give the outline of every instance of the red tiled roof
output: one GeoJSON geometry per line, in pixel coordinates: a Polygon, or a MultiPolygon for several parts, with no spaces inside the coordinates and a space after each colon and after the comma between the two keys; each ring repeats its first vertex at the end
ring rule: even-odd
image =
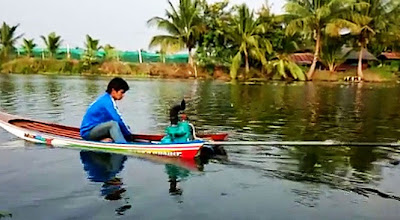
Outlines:
{"type": "Polygon", "coordinates": [[[380,57],[382,57],[382,55],[385,59],[394,60],[400,60],[400,52],[384,52],[382,53],[381,53],[380,57]]]}
{"type": "Polygon", "coordinates": [[[314,57],[315,56],[311,53],[293,53],[295,54],[291,54],[289,57],[292,61],[298,64],[312,64],[314,57]]]}

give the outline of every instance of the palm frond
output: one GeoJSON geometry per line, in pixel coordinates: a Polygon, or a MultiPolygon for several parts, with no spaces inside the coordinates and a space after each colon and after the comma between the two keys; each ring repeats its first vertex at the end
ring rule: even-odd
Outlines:
{"type": "Polygon", "coordinates": [[[301,81],[305,81],[306,80],[306,76],[304,72],[296,63],[288,61],[286,65],[289,72],[290,72],[294,79],[297,79],[301,81]]]}
{"type": "Polygon", "coordinates": [[[230,68],[230,76],[232,79],[236,79],[237,77],[237,72],[240,67],[241,63],[241,59],[242,59],[240,52],[238,52],[232,60],[232,64],[230,68]]]}
{"type": "Polygon", "coordinates": [[[179,37],[168,35],[156,35],[158,36],[153,36],[149,45],[150,49],[151,48],[159,46],[164,48],[161,49],[165,49],[169,52],[174,53],[172,52],[177,52],[185,48],[185,44],[179,37]]]}
{"type": "Polygon", "coordinates": [[[149,47],[159,46],[170,51],[175,51],[180,50],[186,47],[190,52],[195,46],[196,48],[197,41],[201,33],[203,33],[205,29],[200,16],[199,4],[198,0],[180,0],[178,7],[174,6],[171,1],[167,1],[170,7],[170,10],[166,10],[166,18],[156,17],[151,18],[147,23],[150,26],[155,26],[159,29],[166,31],[169,35],[162,35],[154,36],[151,40],[149,47]]]}

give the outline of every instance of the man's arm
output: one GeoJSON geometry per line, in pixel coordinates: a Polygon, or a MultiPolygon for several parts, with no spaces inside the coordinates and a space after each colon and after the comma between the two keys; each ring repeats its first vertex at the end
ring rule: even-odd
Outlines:
{"type": "MultiPolygon", "coordinates": [[[[115,101],[111,100],[111,106],[107,106],[106,109],[114,121],[118,122],[119,125],[123,134],[126,138],[128,136],[130,137],[132,136],[129,127],[124,121],[116,105],[115,101]]],[[[127,141],[129,141],[129,138],[127,138],[127,141]]]]}

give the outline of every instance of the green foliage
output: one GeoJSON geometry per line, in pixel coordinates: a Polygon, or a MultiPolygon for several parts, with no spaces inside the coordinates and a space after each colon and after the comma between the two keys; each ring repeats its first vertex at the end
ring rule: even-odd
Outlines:
{"type": "Polygon", "coordinates": [[[230,23],[225,30],[227,39],[229,39],[235,47],[235,56],[232,60],[231,69],[230,74],[232,79],[235,79],[237,75],[237,71],[240,66],[242,56],[244,56],[245,66],[245,73],[244,77],[246,78],[248,73],[250,72],[249,65],[249,58],[250,56],[255,59],[260,61],[264,66],[267,63],[264,51],[260,47],[260,41],[264,46],[264,47],[268,53],[272,52],[272,48],[271,44],[268,39],[262,39],[261,35],[264,31],[264,27],[259,17],[256,17],[253,11],[250,11],[248,7],[244,3],[236,8],[236,13],[230,23]]]}
{"type": "Polygon", "coordinates": [[[288,0],[288,2],[285,6],[286,12],[288,12],[288,17],[290,21],[286,30],[289,35],[297,32],[310,33],[314,33],[314,40],[317,36],[318,32],[323,32],[324,30],[327,34],[337,36],[342,28],[354,28],[355,26],[345,18],[348,16],[350,7],[353,6],[354,1],[350,0],[317,0],[313,1],[309,0],[288,0]]]}
{"type": "Polygon", "coordinates": [[[99,40],[97,39],[93,39],[91,36],[87,35],[86,36],[85,49],[85,53],[83,57],[83,60],[84,64],[90,67],[92,64],[97,63],[98,63],[97,54],[98,51],[102,48],[99,44],[99,40]]]}
{"type": "Polygon", "coordinates": [[[327,66],[330,72],[335,72],[336,68],[345,61],[346,54],[342,53],[342,49],[345,43],[345,39],[344,38],[324,36],[323,39],[321,54],[321,60],[324,65],[327,66]]]}
{"type": "Polygon", "coordinates": [[[49,73],[53,74],[58,73],[65,73],[74,74],[81,73],[82,69],[78,62],[67,60],[44,59],[44,60],[36,58],[18,58],[20,59],[15,59],[6,63],[2,64],[1,72],[6,73],[19,73],[23,74],[42,73],[49,73]]]}
{"type": "Polygon", "coordinates": [[[0,218],[8,218],[6,217],[12,218],[12,214],[7,212],[1,211],[0,212],[0,218]]]}
{"type": "Polygon", "coordinates": [[[392,79],[394,78],[394,74],[396,71],[396,69],[395,69],[390,66],[378,66],[376,67],[372,67],[368,70],[370,71],[376,74],[377,74],[384,79],[392,79]]]}
{"type": "Polygon", "coordinates": [[[283,56],[280,56],[279,58],[268,62],[268,64],[266,67],[267,71],[282,78],[282,79],[289,80],[295,80],[304,81],[306,80],[306,76],[302,68],[292,61],[287,57],[283,56]]]}
{"type": "Polygon", "coordinates": [[[224,29],[229,23],[232,18],[231,17],[232,10],[227,8],[229,2],[225,0],[226,1],[216,2],[212,4],[208,4],[205,0],[201,2],[201,18],[205,27],[205,33],[200,36],[199,41],[198,47],[196,51],[197,59],[201,66],[205,66],[212,69],[216,66],[229,66],[231,63],[231,59],[235,54],[234,47],[231,41],[225,37],[224,29]]]}
{"type": "MultiPolygon", "coordinates": [[[[353,46],[361,49],[367,48],[371,41],[374,41],[382,44],[379,46],[376,45],[373,49],[390,45],[393,40],[399,39],[399,27],[397,16],[395,15],[399,10],[400,4],[398,1],[390,0],[359,0],[359,7],[354,7],[351,14],[350,19],[357,28],[355,34],[357,37],[356,42],[353,46]]],[[[358,69],[358,76],[363,77],[363,72],[361,66],[359,65],[358,69]]],[[[359,64],[361,63],[361,56],[359,59],[359,64]]]]}
{"type": "MultiPolygon", "coordinates": [[[[218,69],[230,67],[231,78],[236,79],[240,68],[244,67],[244,80],[253,73],[261,73],[269,77],[276,75],[283,79],[296,80],[304,80],[306,67],[299,66],[290,60],[290,54],[297,52],[314,50],[314,56],[333,72],[343,61],[342,49],[343,45],[355,48],[367,48],[375,55],[379,55],[383,51],[393,51],[400,50],[400,24],[397,20],[400,13],[400,0],[288,0],[285,6],[286,14],[277,16],[271,13],[270,6],[264,6],[255,12],[251,11],[245,4],[229,7],[229,0],[222,0],[212,3],[205,0],[180,0],[176,6],[170,2],[165,17],[154,17],[147,21],[148,25],[153,25],[166,33],[152,37],[149,47],[159,47],[160,61],[165,62],[170,60],[167,55],[186,49],[189,53],[189,63],[195,67],[194,57],[192,51],[196,49],[196,58],[199,64],[211,71],[218,69]],[[352,34],[343,35],[344,27],[352,34]]],[[[99,44],[99,40],[87,35],[86,39],[84,57],[80,56],[82,51],[76,52],[83,61],[57,62],[27,58],[8,61],[15,51],[15,43],[22,35],[16,36],[18,25],[10,26],[3,22],[0,31],[0,61],[5,72],[35,73],[40,72],[65,72],[70,73],[93,72],[131,72],[121,64],[112,61],[119,58],[119,53],[110,45],[106,45],[103,49],[99,44]]],[[[62,41],[61,37],[52,32],[47,37],[41,36],[46,46],[50,58],[56,57],[61,58],[62,54],[57,52],[66,53],[58,49],[62,41]]],[[[32,39],[23,39],[23,50],[30,58],[36,45],[32,39]]],[[[311,79],[317,62],[313,63],[307,74],[307,78],[311,79]]],[[[137,54],[131,53],[129,59],[133,62],[137,60],[137,54]]],[[[40,55],[40,50],[35,49],[36,57],[40,55]]]]}
{"type": "MultiPolygon", "coordinates": [[[[321,38],[323,33],[333,36],[339,36],[340,30],[345,27],[353,30],[356,26],[347,19],[350,7],[353,6],[353,0],[317,0],[313,1],[309,0],[289,0],[285,7],[285,8],[288,13],[288,18],[291,19],[287,27],[286,32],[288,34],[299,33],[310,34],[316,42],[315,45],[315,55],[318,59],[321,48],[321,38]]],[[[314,61],[307,76],[311,80],[315,70],[316,61],[314,61]]]]}
{"type": "Polygon", "coordinates": [[[354,47],[360,46],[363,47],[367,47],[376,55],[383,51],[400,49],[400,25],[398,21],[398,13],[400,13],[400,2],[392,0],[373,0],[375,1],[360,0],[360,3],[363,3],[363,7],[355,7],[352,12],[351,21],[358,27],[357,32],[353,33],[357,36],[354,47]]]}
{"type": "Polygon", "coordinates": [[[151,18],[148,22],[149,25],[156,25],[158,29],[165,31],[170,35],[157,35],[152,38],[149,46],[151,47],[160,46],[165,53],[170,52],[174,52],[179,51],[185,48],[188,49],[189,55],[189,63],[193,66],[193,59],[191,51],[197,44],[200,35],[204,30],[204,26],[200,17],[200,9],[198,0],[180,0],[177,8],[174,7],[172,3],[168,1],[171,9],[166,11],[166,18],[156,17],[151,18]]]}
{"type": "Polygon", "coordinates": [[[56,35],[56,33],[55,32],[51,32],[47,37],[46,39],[46,37],[42,35],[40,36],[43,40],[46,46],[48,52],[50,56],[50,58],[53,58],[55,55],[62,42],[61,37],[61,36],[56,35]]]}
{"type": "Polygon", "coordinates": [[[19,25],[19,24],[14,26],[10,26],[4,22],[3,23],[0,29],[0,60],[3,59],[8,59],[11,53],[13,53],[13,52],[15,48],[15,44],[18,39],[22,37],[22,34],[17,36],[16,35],[16,31],[19,25]]]}
{"type": "Polygon", "coordinates": [[[109,61],[116,59],[119,59],[118,54],[118,53],[115,49],[114,47],[109,44],[106,44],[103,48],[105,55],[104,60],[109,61]]]}
{"type": "Polygon", "coordinates": [[[38,45],[35,44],[33,39],[29,39],[29,40],[24,38],[23,41],[23,49],[25,50],[26,56],[31,57],[33,56],[33,52],[32,54],[33,49],[38,45]]]}

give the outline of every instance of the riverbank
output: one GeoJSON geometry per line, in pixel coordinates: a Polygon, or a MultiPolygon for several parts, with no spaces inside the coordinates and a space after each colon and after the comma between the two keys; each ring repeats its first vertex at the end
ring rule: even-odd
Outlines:
{"type": "MultiPolygon", "coordinates": [[[[180,78],[194,78],[196,74],[195,70],[187,64],[175,64],[153,63],[133,63],[114,61],[106,61],[99,63],[94,63],[88,64],[88,63],[76,60],[63,60],[49,59],[27,58],[19,58],[1,64],[0,73],[6,73],[31,74],[50,74],[73,75],[128,75],[140,77],[180,78]]],[[[217,78],[219,77],[213,77],[213,73],[209,73],[203,68],[197,68],[197,78],[217,78]]]]}
{"type": "MultiPolygon", "coordinates": [[[[123,76],[142,77],[167,78],[177,78],[188,79],[192,78],[207,79],[215,79],[227,81],[231,80],[229,73],[229,68],[225,67],[198,67],[195,69],[187,64],[161,63],[133,63],[114,61],[106,61],[99,63],[93,63],[89,64],[78,60],[63,60],[49,59],[29,58],[25,57],[12,60],[1,64],[0,73],[6,73],[29,74],[49,74],[72,75],[96,75],[115,76],[119,75],[123,76]]],[[[383,82],[398,81],[398,75],[387,67],[375,67],[364,70],[364,81],[371,82],[383,82]]],[[[318,70],[313,77],[313,81],[344,81],[346,77],[353,77],[357,76],[355,69],[342,72],[336,72],[332,73],[328,71],[318,70]]],[[[256,69],[251,69],[250,75],[246,81],[252,82],[256,82],[274,80],[281,80],[279,77],[267,75],[256,69]]],[[[239,70],[239,80],[243,80],[243,74],[244,70],[239,70]]]]}

